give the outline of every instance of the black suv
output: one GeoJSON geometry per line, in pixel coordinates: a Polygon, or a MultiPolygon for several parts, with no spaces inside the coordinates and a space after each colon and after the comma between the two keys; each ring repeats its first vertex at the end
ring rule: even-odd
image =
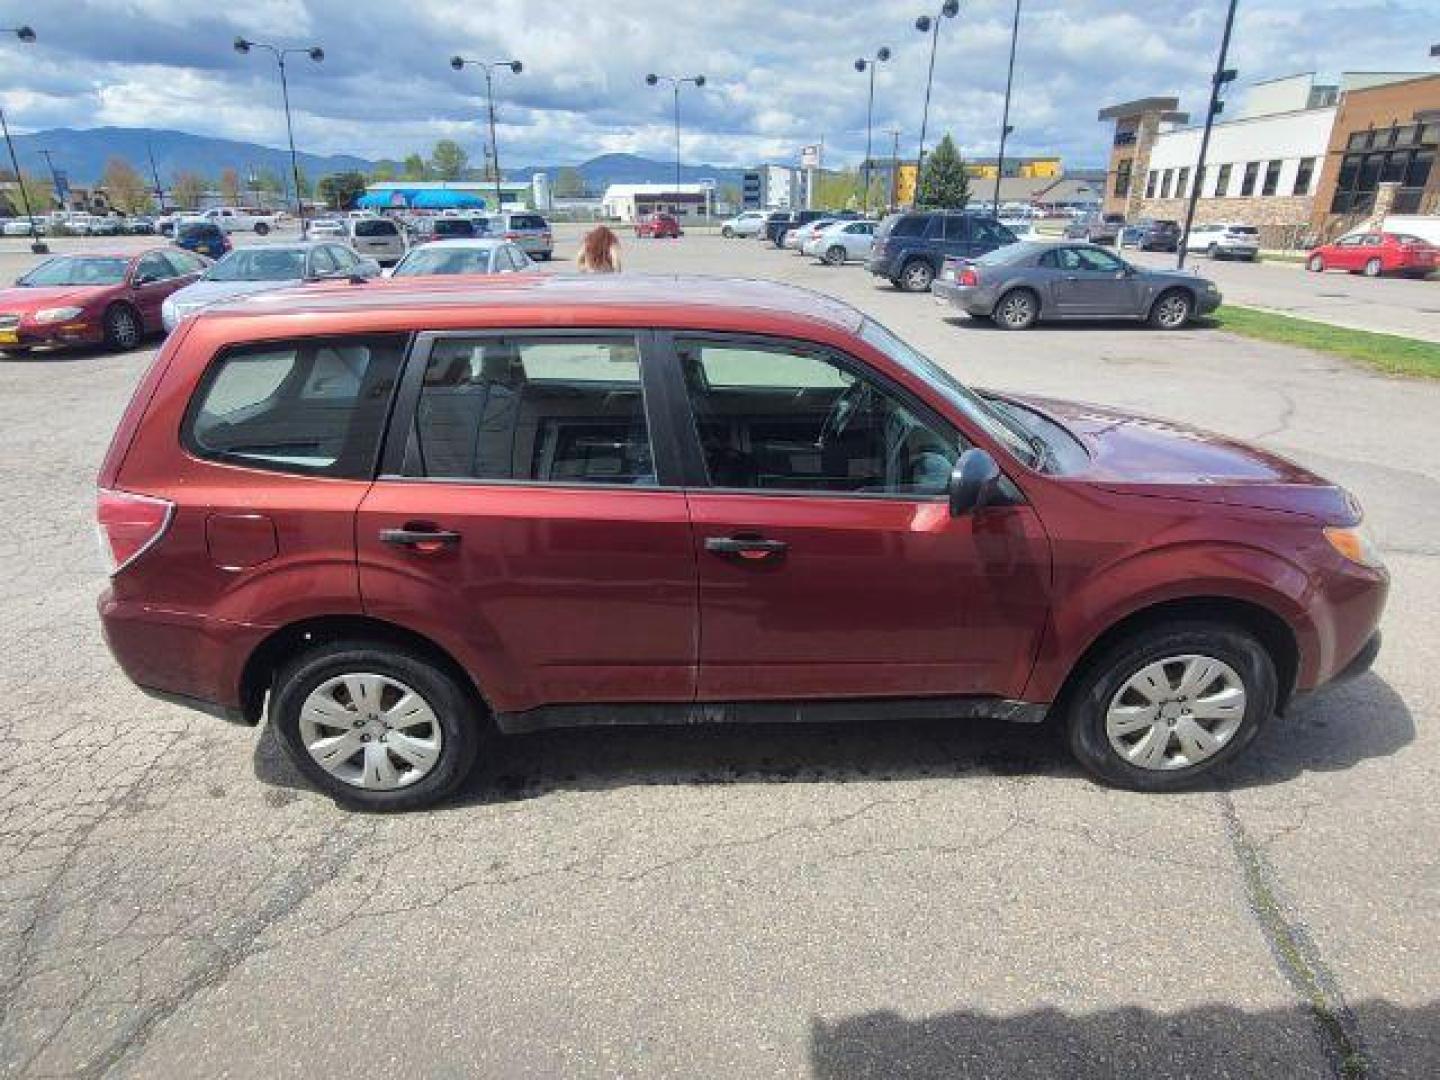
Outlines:
{"type": "Polygon", "coordinates": [[[947,257],[972,259],[1017,241],[1017,236],[992,216],[960,211],[908,211],[890,214],[876,228],[874,246],[866,268],[873,274],[887,278],[897,287],[910,292],[927,292],[947,257]]]}
{"type": "Polygon", "coordinates": [[[800,226],[822,218],[843,219],[857,218],[859,215],[852,211],[799,210],[801,211],[777,211],[768,216],[761,231],[758,235],[758,239],[771,241],[776,248],[782,248],[786,233],[800,226]]]}

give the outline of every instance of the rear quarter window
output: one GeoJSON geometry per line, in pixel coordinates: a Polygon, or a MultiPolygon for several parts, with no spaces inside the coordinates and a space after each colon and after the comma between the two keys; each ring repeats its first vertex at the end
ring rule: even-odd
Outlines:
{"type": "Polygon", "coordinates": [[[890,235],[897,237],[919,237],[924,235],[930,222],[930,215],[908,215],[898,219],[891,228],[890,235]]]}
{"type": "Polygon", "coordinates": [[[408,340],[402,334],[343,338],[307,339],[237,346],[224,351],[212,361],[193,396],[182,427],[182,443],[189,452],[201,458],[273,471],[356,479],[373,476],[381,439],[408,340]]]}

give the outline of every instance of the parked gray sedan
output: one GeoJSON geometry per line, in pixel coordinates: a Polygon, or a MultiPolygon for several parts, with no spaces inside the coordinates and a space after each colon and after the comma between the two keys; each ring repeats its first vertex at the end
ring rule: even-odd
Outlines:
{"type": "Polygon", "coordinates": [[[1095,245],[1054,241],[1014,243],[971,261],[948,258],[931,292],[976,318],[992,319],[1003,329],[1024,330],[1043,320],[1131,318],[1146,321],[1158,329],[1181,329],[1196,315],[1209,313],[1219,306],[1222,296],[1213,282],[1190,273],[1140,268],[1095,245]]]}

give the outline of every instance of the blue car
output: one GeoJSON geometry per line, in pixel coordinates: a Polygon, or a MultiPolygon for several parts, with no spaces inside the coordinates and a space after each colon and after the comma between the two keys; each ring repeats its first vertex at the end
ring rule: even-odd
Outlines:
{"type": "Polygon", "coordinates": [[[174,243],[179,247],[216,260],[231,250],[232,244],[225,232],[216,224],[209,222],[184,223],[178,227],[174,243]]]}

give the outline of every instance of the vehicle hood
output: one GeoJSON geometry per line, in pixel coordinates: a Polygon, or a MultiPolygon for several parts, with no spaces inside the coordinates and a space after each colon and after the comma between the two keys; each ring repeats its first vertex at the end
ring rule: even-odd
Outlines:
{"type": "Polygon", "coordinates": [[[83,286],[17,287],[0,290],[0,312],[25,314],[43,308],[71,306],[86,306],[120,286],[83,286]]]}
{"type": "Polygon", "coordinates": [[[1357,515],[1355,503],[1342,488],[1279,455],[1241,441],[1176,422],[1093,405],[1017,395],[1007,399],[1038,412],[1064,427],[1084,444],[1091,461],[1075,477],[1113,491],[1297,513],[1334,523],[1353,521],[1357,515]]]}
{"type": "Polygon", "coordinates": [[[293,280],[263,281],[226,281],[220,282],[200,281],[178,290],[169,299],[177,311],[188,312],[231,298],[276,289],[291,287],[300,284],[299,279],[293,280]]]}

